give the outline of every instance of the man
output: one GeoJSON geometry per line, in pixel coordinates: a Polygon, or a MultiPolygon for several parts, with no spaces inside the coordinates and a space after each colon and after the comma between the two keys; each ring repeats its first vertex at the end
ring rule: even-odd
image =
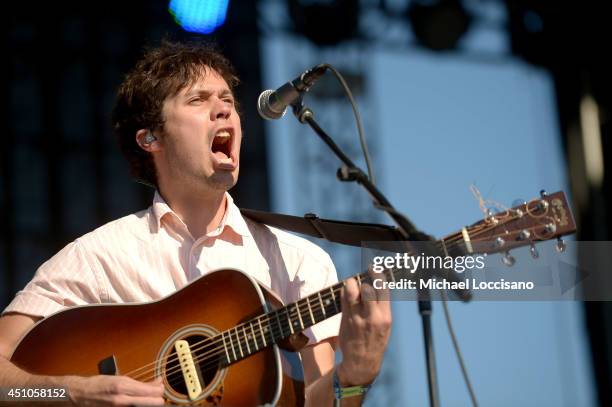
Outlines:
{"type": "MultiPolygon", "coordinates": [[[[158,48],[148,51],[120,87],[114,113],[113,124],[133,175],[157,188],[153,204],[149,209],[114,221],[74,241],[40,267],[34,278],[14,299],[0,317],[0,387],[65,386],[73,403],[80,405],[151,405],[163,403],[163,384],[159,381],[143,383],[124,376],[64,377],[35,376],[18,368],[8,360],[20,337],[38,320],[69,306],[93,303],[133,302],[152,301],[170,294],[199,276],[217,268],[232,267],[242,269],[286,301],[293,301],[332,284],[337,280],[331,260],[322,250],[305,240],[242,218],[227,191],[237,183],[242,132],[233,92],[237,79],[228,61],[210,47],[165,42],[158,48]]],[[[369,386],[378,374],[390,332],[391,314],[387,298],[367,284],[359,285],[351,278],[343,292],[341,321],[333,318],[305,330],[310,342],[301,351],[306,389],[306,404],[314,406],[331,405],[334,401],[334,390],[349,386],[369,386]],[[335,348],[342,353],[342,362],[335,367],[335,348]]],[[[342,406],[360,405],[361,396],[342,399],[342,406]]]]}

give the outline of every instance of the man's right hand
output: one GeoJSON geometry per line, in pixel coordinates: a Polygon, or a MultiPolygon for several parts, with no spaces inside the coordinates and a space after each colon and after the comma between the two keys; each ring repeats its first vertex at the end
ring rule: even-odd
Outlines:
{"type": "Polygon", "coordinates": [[[144,406],[163,405],[164,401],[163,397],[164,387],[160,379],[146,383],[140,382],[126,376],[111,376],[101,375],[90,377],[81,377],[73,376],[68,378],[66,383],[71,401],[78,406],[144,406]]]}

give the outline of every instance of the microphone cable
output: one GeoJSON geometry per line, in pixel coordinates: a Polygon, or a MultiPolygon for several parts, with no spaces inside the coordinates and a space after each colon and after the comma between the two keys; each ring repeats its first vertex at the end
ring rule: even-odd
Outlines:
{"type": "Polygon", "coordinates": [[[445,319],[447,324],[448,329],[453,345],[461,370],[462,374],[470,396],[472,403],[473,407],[478,407],[477,399],[466,368],[462,353],[460,349],[458,341],[455,334],[447,304],[447,296],[445,290],[441,290],[442,301],[445,319]]]}
{"type": "MultiPolygon", "coordinates": [[[[334,67],[329,64],[323,64],[326,68],[330,70],[341,84],[352,107],[357,124],[358,131],[361,148],[363,152],[367,167],[368,175],[371,183],[375,185],[375,181],[371,163],[371,159],[366,142],[360,115],[351,91],[343,77],[334,67]]],[[[460,366],[461,372],[468,390],[473,407],[479,407],[474,390],[468,374],[464,359],[452,324],[451,318],[447,303],[448,298],[445,291],[441,290],[443,309],[446,322],[453,346],[460,366]]],[[[391,208],[380,208],[379,209],[387,210],[391,208]]]]}
{"type": "Polygon", "coordinates": [[[375,181],[373,169],[372,167],[370,154],[368,149],[362,124],[361,117],[350,89],[342,76],[334,67],[329,64],[323,64],[326,68],[330,70],[340,83],[350,103],[356,120],[361,148],[365,159],[369,179],[372,184],[375,185],[375,181]]]}

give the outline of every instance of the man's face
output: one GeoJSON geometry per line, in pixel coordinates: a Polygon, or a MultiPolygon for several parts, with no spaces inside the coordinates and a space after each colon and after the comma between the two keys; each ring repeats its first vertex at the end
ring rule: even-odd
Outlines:
{"type": "Polygon", "coordinates": [[[168,172],[159,176],[167,182],[182,182],[186,187],[204,185],[212,189],[227,190],[234,186],[237,181],[239,170],[239,155],[242,135],[240,119],[235,107],[234,97],[226,81],[215,70],[208,70],[193,85],[182,90],[176,95],[166,99],[162,111],[165,121],[162,139],[164,166],[158,166],[158,172],[164,167],[168,172]]]}

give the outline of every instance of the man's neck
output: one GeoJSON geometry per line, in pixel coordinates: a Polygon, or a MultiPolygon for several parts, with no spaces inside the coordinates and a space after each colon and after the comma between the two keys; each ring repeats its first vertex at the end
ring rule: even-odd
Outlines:
{"type": "Polygon", "coordinates": [[[214,190],[199,194],[191,192],[187,193],[178,193],[175,191],[170,191],[160,188],[159,192],[169,206],[179,217],[184,222],[192,236],[196,240],[200,237],[218,228],[225,214],[227,205],[225,191],[221,190],[214,190]]]}

